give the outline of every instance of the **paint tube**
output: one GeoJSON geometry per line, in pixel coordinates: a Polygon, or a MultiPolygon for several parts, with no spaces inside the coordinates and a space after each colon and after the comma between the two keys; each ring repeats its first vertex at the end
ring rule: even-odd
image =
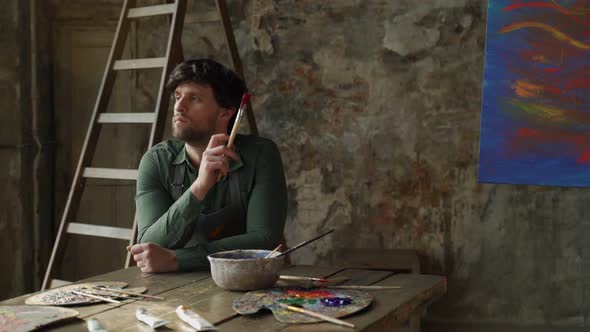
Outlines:
{"type": "Polygon", "coordinates": [[[160,318],[149,313],[143,308],[140,308],[136,310],[136,318],[140,321],[146,324],[152,328],[157,328],[161,326],[165,325],[169,323],[169,321],[160,318]]]}
{"type": "Polygon", "coordinates": [[[181,305],[175,310],[179,318],[190,325],[198,331],[204,331],[214,330],[218,329],[202,317],[196,313],[181,305]]]}
{"type": "Polygon", "coordinates": [[[108,332],[108,331],[97,318],[91,318],[86,321],[88,330],[90,332],[108,332]]]}

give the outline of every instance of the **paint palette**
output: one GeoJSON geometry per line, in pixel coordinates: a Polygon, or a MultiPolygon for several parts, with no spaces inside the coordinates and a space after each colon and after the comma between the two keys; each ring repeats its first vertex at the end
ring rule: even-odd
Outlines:
{"type": "Polygon", "coordinates": [[[32,331],[43,326],[78,316],[78,312],[71,309],[56,307],[13,306],[0,306],[0,332],[25,332],[32,331]]]}
{"type": "Polygon", "coordinates": [[[244,315],[253,314],[263,308],[270,309],[278,321],[285,323],[312,323],[319,322],[322,320],[285,309],[279,306],[278,303],[283,303],[337,318],[346,316],[361,310],[370,305],[373,299],[371,295],[365,292],[352,290],[345,290],[325,288],[311,288],[290,287],[286,288],[275,288],[264,290],[249,292],[233,301],[233,309],[237,312],[244,315]]]}
{"type": "MultiPolygon", "coordinates": [[[[127,283],[123,282],[89,282],[85,283],[81,283],[68,285],[48,290],[32,296],[26,299],[25,303],[31,305],[57,305],[61,306],[96,303],[102,301],[74,293],[71,291],[78,291],[86,289],[92,289],[96,287],[117,288],[122,288],[127,286],[127,283]]],[[[132,291],[138,293],[145,292],[145,286],[140,289],[126,289],[126,291],[132,291]]]]}

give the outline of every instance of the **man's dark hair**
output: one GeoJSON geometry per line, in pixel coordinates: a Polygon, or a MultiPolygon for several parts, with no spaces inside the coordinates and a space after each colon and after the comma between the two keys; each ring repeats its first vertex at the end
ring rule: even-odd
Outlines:
{"type": "MultiPolygon", "coordinates": [[[[167,88],[172,94],[177,86],[185,82],[190,81],[211,87],[216,100],[219,105],[225,108],[229,108],[233,107],[237,112],[243,94],[246,90],[244,81],[233,71],[227,68],[221,64],[211,59],[190,59],[177,65],[171,73],[167,82],[167,88]]],[[[227,130],[228,134],[230,133],[237,113],[229,121],[227,130]]]]}

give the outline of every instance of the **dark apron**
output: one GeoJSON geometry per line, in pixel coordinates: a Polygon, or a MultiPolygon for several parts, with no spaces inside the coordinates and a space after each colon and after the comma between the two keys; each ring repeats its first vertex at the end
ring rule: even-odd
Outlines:
{"type": "MultiPolygon", "coordinates": [[[[246,217],[244,209],[241,202],[241,196],[239,186],[239,180],[238,171],[228,173],[229,190],[225,201],[230,203],[216,211],[209,213],[205,213],[201,212],[195,228],[191,237],[184,247],[193,247],[200,243],[204,243],[221,238],[245,233],[246,229],[246,217]]],[[[186,169],[186,165],[180,164],[174,166],[174,171],[173,182],[171,185],[171,196],[175,202],[184,193],[184,180],[186,169]]]]}

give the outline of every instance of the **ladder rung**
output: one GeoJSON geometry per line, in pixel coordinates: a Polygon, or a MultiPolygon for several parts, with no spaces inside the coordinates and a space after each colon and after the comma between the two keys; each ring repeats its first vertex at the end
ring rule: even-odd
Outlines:
{"type": "Polygon", "coordinates": [[[137,179],[138,170],[132,169],[123,169],[101,168],[88,167],[84,169],[83,176],[87,178],[97,178],[110,179],[133,180],[137,179]]]}
{"type": "Polygon", "coordinates": [[[98,122],[101,123],[153,123],[155,118],[155,113],[102,113],[99,115],[98,122]]]}
{"type": "Polygon", "coordinates": [[[115,70],[122,70],[139,69],[156,68],[160,68],[165,66],[166,62],[166,57],[161,57],[159,58],[151,58],[137,59],[119,60],[115,61],[113,68],[115,70]]]}
{"type": "Polygon", "coordinates": [[[116,227],[96,225],[91,224],[73,223],[73,222],[68,224],[67,232],[71,234],[76,234],[94,236],[100,237],[121,239],[125,240],[129,240],[133,237],[133,233],[131,229],[116,227]]]}
{"type": "Polygon", "coordinates": [[[59,279],[51,279],[50,283],[49,284],[49,288],[54,288],[70,284],[73,282],[59,279]]]}
{"type": "Polygon", "coordinates": [[[172,14],[175,9],[176,4],[165,4],[163,5],[157,5],[145,7],[133,8],[129,9],[127,17],[130,18],[135,18],[151,16],[168,14],[172,14]]]}

